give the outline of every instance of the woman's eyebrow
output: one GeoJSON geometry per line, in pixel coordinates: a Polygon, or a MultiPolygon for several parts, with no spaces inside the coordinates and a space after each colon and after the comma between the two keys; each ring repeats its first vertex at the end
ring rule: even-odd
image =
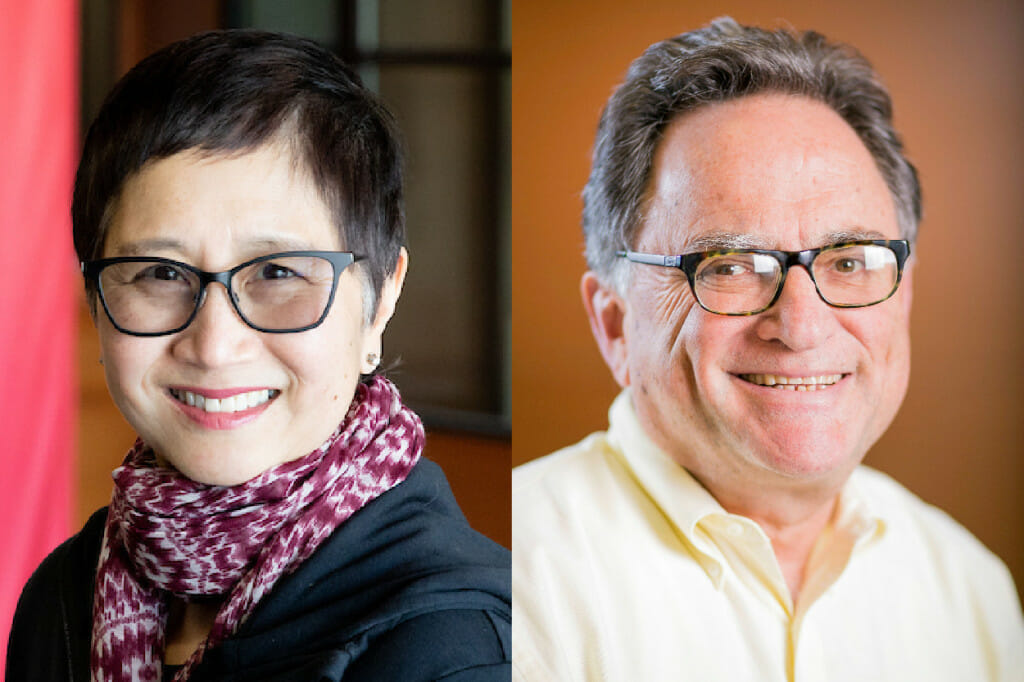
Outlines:
{"type": "MultiPolygon", "coordinates": [[[[184,242],[180,240],[171,238],[150,238],[121,243],[114,249],[113,256],[145,256],[160,252],[173,252],[184,256],[188,250],[184,242]]],[[[267,236],[244,240],[245,253],[265,253],[310,250],[316,250],[307,240],[286,236],[267,236]]]]}
{"type": "Polygon", "coordinates": [[[154,252],[161,251],[173,251],[180,254],[184,252],[185,248],[183,243],[179,240],[166,238],[151,238],[121,243],[114,250],[114,256],[141,256],[150,255],[154,252]]]}
{"type": "Polygon", "coordinates": [[[262,251],[271,252],[278,251],[283,252],[287,251],[316,250],[312,244],[307,240],[296,237],[280,235],[282,236],[259,236],[249,239],[244,239],[244,244],[246,248],[254,251],[258,250],[262,251]]]}

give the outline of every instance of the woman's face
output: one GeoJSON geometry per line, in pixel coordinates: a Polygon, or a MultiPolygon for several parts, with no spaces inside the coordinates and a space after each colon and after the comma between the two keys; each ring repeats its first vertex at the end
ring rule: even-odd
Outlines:
{"type": "MultiPolygon", "coordinates": [[[[137,337],[118,332],[101,310],[95,315],[108,387],[120,411],[159,458],[195,481],[221,485],[239,484],[280,463],[303,456],[322,444],[342,420],[353,396],[360,372],[370,370],[366,355],[380,352],[380,339],[400,291],[405,265],[404,250],[394,274],[385,284],[374,324],[364,324],[362,282],[354,265],[341,273],[332,307],[321,325],[305,332],[277,334],[259,332],[247,326],[233,308],[223,285],[209,284],[204,302],[191,324],[179,333],[156,337],[137,337]],[[187,392],[218,401],[244,393],[248,407],[241,411],[213,412],[187,405],[187,392]]],[[[208,271],[224,271],[260,255],[293,250],[338,250],[343,248],[327,207],[285,146],[269,145],[239,156],[204,156],[188,151],[148,164],[126,182],[112,219],[103,256],[158,256],[181,261],[208,271]]]]}

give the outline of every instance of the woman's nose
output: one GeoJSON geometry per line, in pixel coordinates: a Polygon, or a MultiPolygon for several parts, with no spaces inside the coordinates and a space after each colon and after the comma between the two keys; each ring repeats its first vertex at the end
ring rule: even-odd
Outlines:
{"type": "Polygon", "coordinates": [[[247,360],[257,351],[260,343],[260,333],[246,324],[232,303],[227,288],[216,282],[210,282],[201,296],[199,307],[190,325],[176,336],[173,353],[185,362],[206,367],[217,367],[247,360]]]}

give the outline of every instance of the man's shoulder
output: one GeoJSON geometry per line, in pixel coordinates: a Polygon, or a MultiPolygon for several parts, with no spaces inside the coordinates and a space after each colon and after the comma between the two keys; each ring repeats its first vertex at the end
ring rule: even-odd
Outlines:
{"type": "Polygon", "coordinates": [[[593,506],[600,504],[607,510],[637,486],[620,454],[610,441],[606,432],[595,432],[575,444],[516,467],[512,474],[512,499],[514,530],[529,528],[535,519],[545,524],[545,519],[566,515],[587,516],[599,511],[593,506]]]}
{"type": "Polygon", "coordinates": [[[552,453],[530,461],[514,468],[512,474],[512,485],[513,495],[535,495],[555,482],[561,487],[567,485],[583,486],[587,484],[588,480],[594,477],[595,469],[602,468],[602,463],[611,452],[606,432],[594,432],[582,440],[552,453]]]}
{"type": "Polygon", "coordinates": [[[1008,578],[1009,574],[1003,562],[966,528],[945,511],[925,501],[886,474],[866,466],[860,466],[851,477],[851,481],[870,508],[885,523],[887,535],[891,535],[893,541],[913,546],[930,558],[937,568],[958,569],[977,577],[998,575],[1000,580],[1008,578]]]}

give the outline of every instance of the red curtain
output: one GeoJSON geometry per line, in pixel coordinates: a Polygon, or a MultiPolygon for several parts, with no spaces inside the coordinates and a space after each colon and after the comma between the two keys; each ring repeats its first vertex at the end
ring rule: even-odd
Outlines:
{"type": "MultiPolygon", "coordinates": [[[[0,0],[0,520],[0,653],[5,652],[10,623],[21,587],[42,558],[68,535],[71,516],[74,451],[76,379],[74,355],[78,278],[71,242],[69,208],[77,150],[77,116],[78,14],[75,0],[0,0]]],[[[0,654],[0,679],[4,657],[0,654]]]]}

